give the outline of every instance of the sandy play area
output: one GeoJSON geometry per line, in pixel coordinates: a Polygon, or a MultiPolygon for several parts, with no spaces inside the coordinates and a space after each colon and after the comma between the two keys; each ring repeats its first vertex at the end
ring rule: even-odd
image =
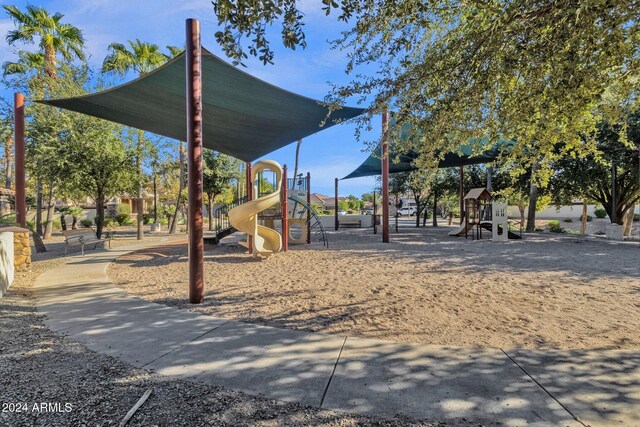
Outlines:
{"type": "Polygon", "coordinates": [[[198,306],[188,305],[186,243],[168,244],[123,257],[110,267],[109,276],[119,287],[152,301],[215,316],[279,327],[374,338],[403,342],[464,346],[512,348],[640,348],[640,246],[585,240],[567,236],[541,235],[501,244],[446,236],[447,228],[414,229],[407,223],[398,234],[391,233],[392,244],[384,244],[369,230],[344,230],[329,233],[331,249],[324,249],[321,245],[299,246],[262,261],[247,256],[231,235],[222,246],[207,246],[205,262],[206,278],[206,304],[198,306]]]}

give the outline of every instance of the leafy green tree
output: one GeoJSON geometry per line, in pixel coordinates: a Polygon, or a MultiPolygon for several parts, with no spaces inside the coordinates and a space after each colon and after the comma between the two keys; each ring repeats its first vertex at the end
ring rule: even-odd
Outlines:
{"type": "Polygon", "coordinates": [[[628,115],[627,123],[623,126],[602,122],[598,125],[597,138],[598,152],[587,156],[578,156],[561,159],[554,164],[555,173],[551,180],[551,189],[557,204],[570,204],[576,197],[596,201],[602,205],[611,219],[615,210],[616,223],[623,225],[628,212],[633,210],[636,203],[640,200],[639,163],[638,157],[640,146],[640,110],[636,110],[628,115]],[[612,167],[616,167],[616,199],[614,203],[612,189],[612,167]],[[628,141],[623,143],[620,139],[628,141]]]}
{"type": "MultiPolygon", "coordinates": [[[[161,52],[159,45],[141,41],[137,39],[134,41],[128,41],[129,47],[119,43],[113,43],[109,45],[109,53],[103,62],[102,69],[104,73],[114,72],[123,76],[130,71],[135,72],[138,76],[142,76],[152,71],[169,60],[170,56],[161,52]]],[[[143,224],[143,215],[141,208],[144,202],[143,197],[143,180],[144,182],[143,164],[145,156],[145,147],[148,147],[148,141],[145,140],[144,131],[138,130],[138,137],[136,154],[138,170],[138,187],[137,206],[139,207],[137,218],[137,236],[138,240],[144,239],[143,224]]],[[[178,49],[174,47],[168,47],[171,55],[177,53],[178,49]]]]}
{"type": "Polygon", "coordinates": [[[208,198],[208,209],[209,230],[213,230],[213,207],[216,197],[221,195],[228,190],[231,185],[232,181],[240,178],[240,162],[236,159],[225,154],[206,149],[203,151],[203,189],[208,198]]]}
{"type": "Polygon", "coordinates": [[[90,116],[75,114],[73,121],[73,136],[70,140],[68,147],[69,161],[64,172],[67,177],[66,183],[83,191],[93,196],[96,204],[96,237],[101,237],[105,221],[105,205],[108,197],[119,194],[128,188],[135,179],[136,175],[136,170],[133,153],[127,149],[127,144],[122,138],[128,136],[120,125],[90,116]]]}
{"type": "Polygon", "coordinates": [[[373,193],[365,193],[361,195],[361,200],[367,202],[373,202],[374,196],[373,198],[373,193]]]}
{"type": "MultiPolygon", "coordinates": [[[[397,112],[391,131],[392,139],[408,124],[414,140],[419,141],[421,162],[434,166],[438,154],[456,150],[461,141],[484,134],[494,141],[500,136],[518,142],[509,155],[527,167],[537,160],[545,169],[553,159],[576,153],[582,155],[595,151],[594,141],[582,138],[594,131],[598,116],[618,117],[620,100],[628,99],[637,92],[639,74],[638,53],[640,7],[635,0],[604,1],[592,0],[565,2],[555,0],[437,1],[433,0],[377,1],[323,0],[319,5],[328,15],[346,23],[348,28],[337,35],[330,47],[346,51],[348,56],[346,71],[353,77],[349,83],[334,88],[326,100],[337,105],[351,98],[368,100],[371,111],[376,112],[386,107],[397,112]]],[[[240,63],[251,54],[266,63],[273,62],[274,56],[266,30],[269,26],[280,25],[283,44],[290,48],[305,47],[304,16],[295,0],[268,1],[214,0],[213,5],[221,29],[215,37],[229,57],[240,63]]]]}

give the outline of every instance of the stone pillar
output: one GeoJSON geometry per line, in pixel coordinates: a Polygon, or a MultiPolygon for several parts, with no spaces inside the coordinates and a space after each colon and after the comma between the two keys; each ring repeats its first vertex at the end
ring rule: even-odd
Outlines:
{"type": "Polygon", "coordinates": [[[28,230],[19,228],[14,228],[14,264],[16,272],[23,271],[31,271],[31,258],[30,235],[28,230]]]}

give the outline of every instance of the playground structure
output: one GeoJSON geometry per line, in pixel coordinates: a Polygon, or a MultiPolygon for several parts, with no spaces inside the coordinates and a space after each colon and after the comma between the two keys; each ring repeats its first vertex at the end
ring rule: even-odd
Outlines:
{"type": "Polygon", "coordinates": [[[241,242],[241,244],[249,249],[254,256],[262,256],[267,257],[282,250],[282,235],[272,228],[258,224],[258,214],[270,208],[280,202],[280,195],[282,184],[282,176],[283,172],[281,167],[277,162],[269,160],[265,160],[256,163],[251,172],[251,181],[256,182],[257,175],[267,169],[271,170],[275,172],[277,184],[274,191],[268,194],[246,202],[237,206],[229,211],[229,221],[232,227],[247,234],[248,237],[246,242],[241,242]]]}
{"type": "Polygon", "coordinates": [[[236,231],[247,233],[247,240],[240,243],[255,256],[267,257],[282,250],[287,251],[289,244],[310,244],[313,235],[315,239],[322,242],[324,247],[328,247],[328,241],[322,222],[309,203],[310,175],[286,179],[286,165],[283,169],[276,161],[264,160],[252,165],[247,162],[247,195],[232,204],[217,208],[214,216],[217,226],[217,232],[212,243],[217,243],[224,237],[236,231]],[[270,183],[265,177],[265,171],[274,173],[274,178],[270,183]]]}
{"type": "Polygon", "coordinates": [[[484,229],[490,232],[494,241],[504,241],[510,239],[520,239],[521,235],[516,234],[510,231],[506,204],[502,203],[492,202],[492,196],[489,190],[485,188],[473,188],[464,197],[464,217],[460,227],[448,233],[451,236],[458,237],[464,235],[467,239],[470,232],[473,240],[478,240],[482,239],[482,230],[484,229]]]}

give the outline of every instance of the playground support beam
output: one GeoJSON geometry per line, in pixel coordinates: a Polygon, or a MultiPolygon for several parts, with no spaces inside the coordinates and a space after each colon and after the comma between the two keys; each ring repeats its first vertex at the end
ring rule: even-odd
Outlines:
{"type": "Polygon", "coordinates": [[[388,137],[389,119],[386,107],[382,114],[382,154],[381,158],[382,166],[382,241],[385,243],[389,243],[389,146],[388,137]]]}
{"type": "Polygon", "coordinates": [[[188,176],[189,260],[189,299],[191,304],[201,304],[204,300],[204,280],[203,263],[204,253],[202,204],[203,200],[203,172],[202,161],[203,139],[202,112],[202,64],[200,26],[199,21],[195,19],[186,19],[186,105],[188,160],[188,176]]]}
{"type": "MultiPolygon", "coordinates": [[[[283,251],[288,252],[289,231],[288,222],[288,182],[287,175],[288,169],[286,163],[283,168],[282,177],[282,241],[283,251]]],[[[295,183],[295,176],[294,181],[295,183]]]]}
{"type": "MultiPolygon", "coordinates": [[[[307,209],[307,244],[311,244],[311,211],[307,209]]],[[[311,203],[310,182],[310,172],[308,172],[307,175],[307,204],[310,208],[311,207],[311,203]]]]}
{"type": "Polygon", "coordinates": [[[16,188],[15,195],[15,204],[17,224],[22,228],[26,228],[26,199],[25,176],[25,149],[24,126],[24,95],[20,93],[14,93],[14,115],[15,167],[16,172],[15,181],[16,188]]]}
{"type": "Polygon", "coordinates": [[[334,199],[335,209],[334,216],[335,228],[336,232],[339,228],[338,205],[338,178],[335,178],[335,192],[334,199]]]}
{"type": "Polygon", "coordinates": [[[464,221],[465,215],[464,208],[465,204],[464,203],[464,166],[461,165],[459,168],[459,197],[460,219],[460,223],[461,225],[464,221]]]}
{"type": "MultiPolygon", "coordinates": [[[[252,170],[252,166],[251,162],[246,162],[246,183],[247,203],[253,199],[253,193],[252,170]]],[[[250,255],[253,253],[253,238],[251,235],[247,235],[247,248],[250,255]]]]}
{"type": "Polygon", "coordinates": [[[374,188],[373,195],[373,231],[374,235],[377,234],[377,211],[376,196],[376,192],[374,188]]]}

